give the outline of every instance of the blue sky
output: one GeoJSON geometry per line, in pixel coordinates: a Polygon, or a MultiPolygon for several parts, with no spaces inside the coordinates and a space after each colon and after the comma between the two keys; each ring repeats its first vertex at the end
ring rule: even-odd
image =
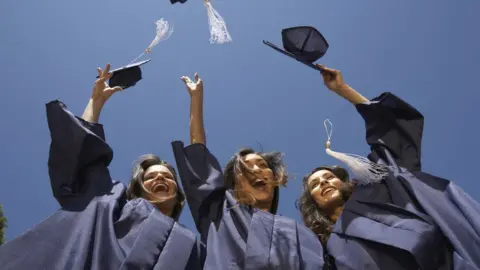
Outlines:
{"type": "MultiPolygon", "coordinates": [[[[477,81],[480,58],[480,38],[478,33],[480,2],[474,0],[456,1],[407,1],[247,0],[212,0],[215,7],[225,19],[233,39],[232,45],[210,45],[206,11],[201,0],[190,0],[185,4],[172,6],[168,0],[96,0],[72,1],[50,0],[2,0],[0,4],[0,32],[2,48],[0,52],[0,76],[2,83],[0,94],[0,119],[2,126],[0,145],[0,168],[2,172],[0,199],[9,221],[6,239],[12,239],[52,214],[59,206],[52,196],[48,178],[47,161],[50,140],[45,114],[45,102],[59,98],[76,114],[81,114],[89,98],[96,73],[95,68],[110,62],[114,68],[127,64],[147,47],[155,34],[154,22],[162,17],[174,24],[175,29],[170,39],[154,48],[151,55],[152,61],[143,68],[144,79],[135,87],[114,95],[105,107],[100,120],[104,124],[108,141],[114,150],[114,159],[110,167],[113,177],[127,184],[133,160],[140,155],[152,152],[173,163],[170,141],[179,139],[188,142],[189,97],[180,77],[198,71],[205,84],[205,122],[209,147],[223,165],[240,146],[251,146],[284,152],[291,178],[287,188],[281,191],[280,214],[299,219],[294,203],[300,191],[301,176],[314,167],[335,162],[325,154],[323,120],[328,117],[334,124],[332,148],[338,151],[367,155],[368,148],[365,142],[363,121],[351,105],[327,90],[318,73],[262,45],[262,39],[281,45],[280,32],[283,28],[300,25],[312,25],[322,32],[331,45],[321,63],[342,71],[347,82],[370,99],[385,91],[391,91],[409,102],[424,114],[423,165],[424,171],[453,180],[480,202],[477,174],[480,130],[478,102],[480,97],[477,81]]],[[[195,229],[187,208],[180,221],[188,227],[195,229]]]]}

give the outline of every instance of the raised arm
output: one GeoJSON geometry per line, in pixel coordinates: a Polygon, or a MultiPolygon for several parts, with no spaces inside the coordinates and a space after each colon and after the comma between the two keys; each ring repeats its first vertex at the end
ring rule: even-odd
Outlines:
{"type": "Polygon", "coordinates": [[[100,186],[105,186],[100,183],[111,183],[108,173],[107,167],[113,158],[113,152],[109,145],[105,142],[105,137],[102,125],[97,123],[101,109],[108,98],[115,92],[121,90],[117,88],[109,88],[105,81],[109,78],[108,72],[109,66],[107,65],[105,72],[99,71],[100,78],[95,83],[93,93],[82,118],[77,117],[71,113],[63,103],[59,101],[53,101],[46,104],[47,118],[51,136],[50,150],[48,164],[49,172],[53,194],[63,207],[72,199],[79,198],[80,193],[84,192],[88,192],[88,185],[91,181],[95,181],[100,186]]]}
{"type": "Polygon", "coordinates": [[[382,159],[388,162],[392,162],[385,151],[388,150],[396,164],[410,170],[421,170],[421,145],[424,119],[422,114],[413,107],[401,99],[391,93],[384,93],[370,101],[364,97],[344,82],[340,71],[328,68],[318,65],[322,69],[321,73],[326,86],[331,90],[352,103],[365,121],[367,143],[371,146],[372,152],[369,157],[375,161],[382,159]]]}
{"type": "Polygon", "coordinates": [[[217,160],[210,152],[206,146],[205,132],[203,125],[203,83],[196,73],[194,82],[187,77],[182,77],[183,82],[184,81],[191,98],[190,115],[190,139],[191,145],[185,147],[182,141],[174,141],[172,145],[175,158],[180,177],[193,218],[197,226],[198,231],[202,234],[202,238],[206,237],[210,222],[218,220],[221,214],[225,191],[222,169],[217,160]]]}
{"type": "Polygon", "coordinates": [[[206,138],[203,120],[203,81],[199,77],[197,73],[195,73],[194,82],[189,77],[183,76],[181,79],[185,82],[186,86],[191,98],[190,107],[190,143],[193,144],[198,143],[206,145],[206,138]]]}

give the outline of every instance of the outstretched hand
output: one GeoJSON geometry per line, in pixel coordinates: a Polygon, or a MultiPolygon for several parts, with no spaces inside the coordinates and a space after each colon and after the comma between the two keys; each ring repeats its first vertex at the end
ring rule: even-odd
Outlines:
{"type": "Polygon", "coordinates": [[[182,76],[181,79],[185,84],[188,91],[191,97],[197,96],[201,96],[203,93],[203,82],[199,77],[197,73],[195,73],[194,77],[194,81],[193,81],[187,76],[182,76]]]}
{"type": "Polygon", "coordinates": [[[325,86],[332,91],[337,92],[348,87],[346,83],[344,82],[343,77],[340,71],[339,70],[331,69],[319,64],[315,65],[321,69],[321,71],[320,72],[323,78],[325,86]]]}
{"type": "Polygon", "coordinates": [[[98,74],[98,78],[95,82],[93,88],[92,99],[96,101],[101,101],[105,102],[107,100],[115,93],[123,90],[122,88],[118,86],[114,87],[113,88],[108,85],[107,81],[111,78],[113,74],[111,73],[110,72],[110,64],[107,64],[104,70],[100,69],[102,68],[97,68],[98,74]]]}

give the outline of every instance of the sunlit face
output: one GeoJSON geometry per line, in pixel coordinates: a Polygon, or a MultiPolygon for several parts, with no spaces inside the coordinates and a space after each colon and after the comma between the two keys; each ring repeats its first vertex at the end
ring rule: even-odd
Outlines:
{"type": "Polygon", "coordinates": [[[335,174],[328,170],[319,170],[310,176],[307,181],[308,190],[316,203],[318,207],[324,211],[327,211],[336,207],[343,204],[343,199],[341,194],[341,190],[344,184],[335,174]]]}
{"type": "MultiPolygon", "coordinates": [[[[162,165],[153,165],[148,167],[144,174],[143,182],[145,189],[154,194],[155,198],[146,198],[148,199],[156,201],[174,196],[177,192],[177,185],[171,172],[166,166],[162,165]]],[[[151,194],[146,194],[147,197],[151,197],[151,194]]]]}
{"type": "Polygon", "coordinates": [[[243,161],[252,172],[254,174],[236,174],[237,184],[240,189],[246,193],[250,194],[254,197],[256,201],[261,203],[270,202],[273,200],[274,192],[274,175],[272,171],[269,167],[267,163],[260,155],[254,153],[250,153],[243,157],[243,161]]]}

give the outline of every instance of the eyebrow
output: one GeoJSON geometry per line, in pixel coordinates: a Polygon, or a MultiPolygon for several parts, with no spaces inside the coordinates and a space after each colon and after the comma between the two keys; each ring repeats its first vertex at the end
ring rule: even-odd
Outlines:
{"type": "Polygon", "coordinates": [[[316,182],[320,182],[321,181],[317,178],[314,178],[312,179],[307,181],[307,186],[310,188],[312,184],[316,182]]]}
{"type": "Polygon", "coordinates": [[[166,175],[173,178],[173,174],[172,174],[169,172],[162,172],[152,171],[154,172],[149,172],[145,174],[145,176],[149,176],[154,173],[158,173],[164,175],[164,176],[166,175]]]}
{"type": "Polygon", "coordinates": [[[324,173],[320,176],[320,177],[324,178],[328,176],[333,176],[333,173],[329,171],[328,171],[324,173]]]}

